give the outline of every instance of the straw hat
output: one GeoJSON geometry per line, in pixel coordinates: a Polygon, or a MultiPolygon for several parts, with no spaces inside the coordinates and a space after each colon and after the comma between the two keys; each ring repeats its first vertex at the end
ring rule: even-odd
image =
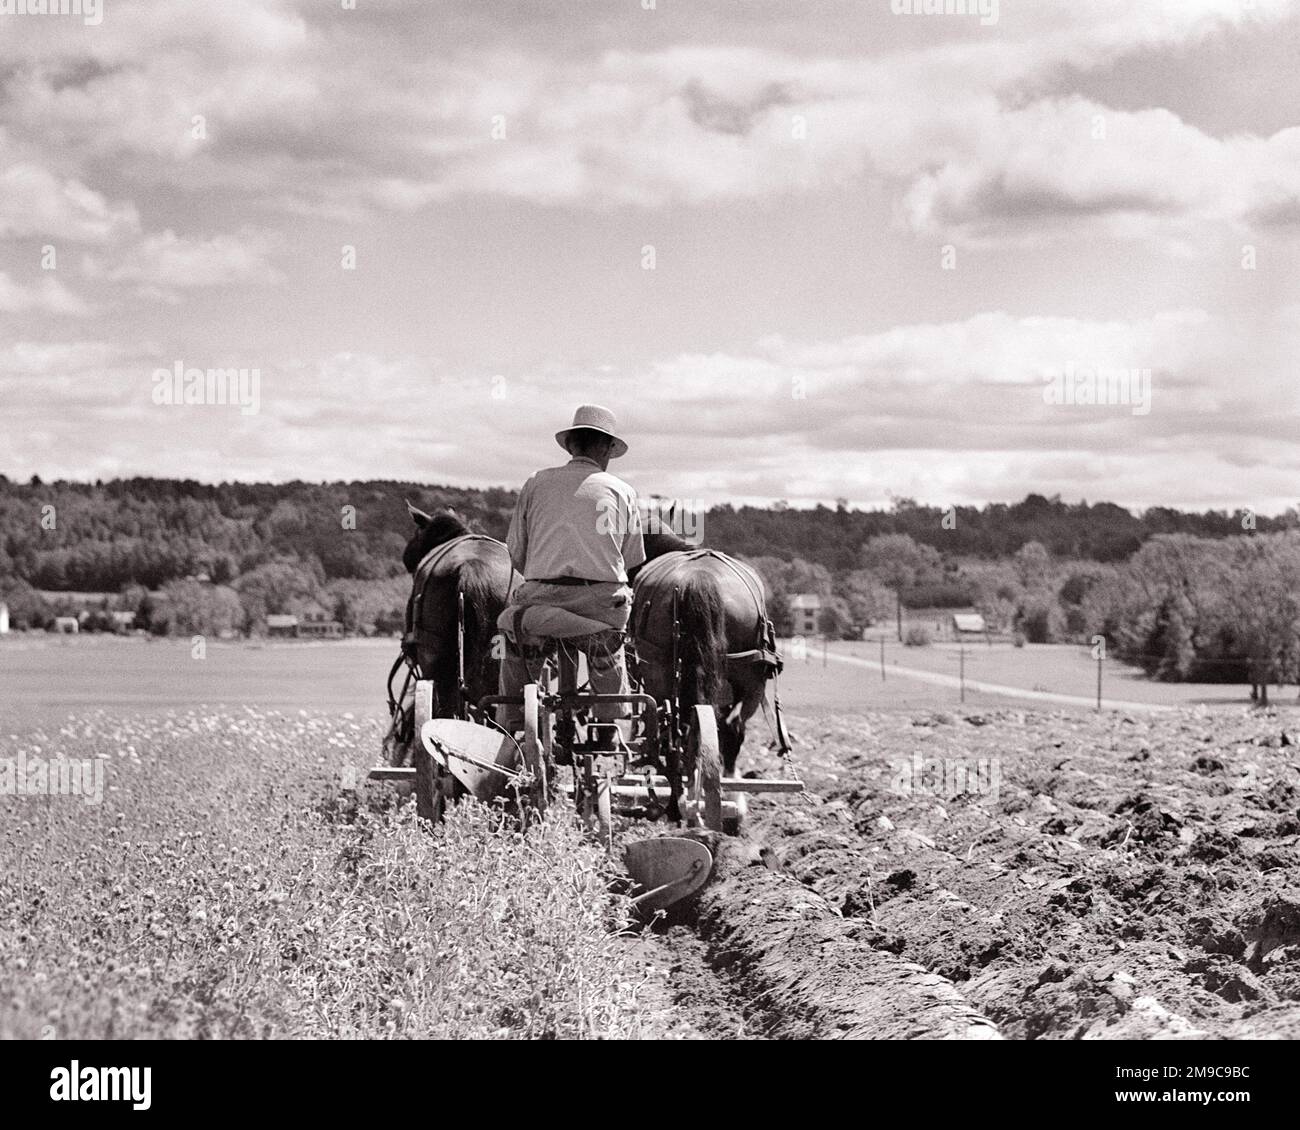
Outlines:
{"type": "Polygon", "coordinates": [[[627,452],[629,446],[617,433],[617,421],[615,415],[609,410],[599,405],[581,405],[575,412],[572,425],[556,433],[556,439],[561,447],[565,447],[568,434],[579,429],[595,431],[608,436],[615,441],[611,452],[611,458],[619,458],[627,452]]]}

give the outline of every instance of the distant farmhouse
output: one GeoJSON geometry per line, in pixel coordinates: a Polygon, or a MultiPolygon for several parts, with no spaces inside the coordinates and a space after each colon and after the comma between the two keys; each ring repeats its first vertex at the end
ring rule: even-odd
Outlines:
{"type": "Polygon", "coordinates": [[[338,639],[343,637],[344,633],[343,625],[338,621],[330,618],[323,613],[310,613],[303,617],[286,614],[268,614],[266,618],[267,634],[272,637],[283,638],[322,639],[338,639]]]}
{"type": "Polygon", "coordinates": [[[958,639],[970,636],[986,636],[988,632],[986,622],[983,616],[977,613],[964,614],[960,613],[951,617],[953,630],[958,639]]]}
{"type": "Polygon", "coordinates": [[[282,614],[268,614],[266,618],[267,634],[272,637],[296,638],[298,633],[299,619],[296,615],[282,614]]]}
{"type": "MultiPolygon", "coordinates": [[[[38,596],[52,609],[67,613],[55,618],[52,630],[59,632],[88,631],[109,631],[119,634],[129,634],[136,630],[137,613],[133,610],[114,607],[122,602],[121,594],[107,592],[36,590],[38,596]],[[66,626],[68,620],[75,620],[77,629],[66,626]]],[[[157,603],[163,600],[163,594],[151,592],[148,597],[157,603]]]]}
{"type": "Polygon", "coordinates": [[[344,633],[343,626],[340,622],[322,613],[308,613],[299,624],[298,629],[299,638],[324,639],[333,639],[342,638],[344,633]]]}
{"type": "Polygon", "coordinates": [[[818,632],[818,620],[822,607],[821,597],[815,594],[797,594],[790,597],[789,606],[793,623],[792,630],[794,635],[812,635],[818,632]]]}
{"type": "Polygon", "coordinates": [[[55,618],[54,623],[54,631],[61,634],[78,634],[80,630],[80,624],[77,618],[72,616],[60,616],[55,618]]]}
{"type": "Polygon", "coordinates": [[[51,590],[37,589],[37,594],[48,603],[55,604],[60,602],[82,609],[100,607],[117,599],[118,594],[109,592],[101,592],[70,590],[51,590]]]}

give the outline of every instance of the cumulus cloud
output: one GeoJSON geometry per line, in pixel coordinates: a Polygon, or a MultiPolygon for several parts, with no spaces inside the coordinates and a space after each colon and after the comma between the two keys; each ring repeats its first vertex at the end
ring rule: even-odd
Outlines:
{"type": "MultiPolygon", "coordinates": [[[[883,502],[889,492],[963,503],[1050,489],[1131,503],[1287,505],[1297,463],[1293,438],[1300,407],[1286,361],[1300,344],[1300,317],[1284,312],[1260,327],[1265,336],[1258,358],[1242,360],[1233,326],[1200,310],[1175,310],[1131,321],[1015,317],[998,312],[829,341],[766,339],[745,352],[669,356],[638,370],[606,365],[596,372],[557,365],[503,376],[449,371],[425,359],[357,353],[263,362],[258,416],[219,405],[159,406],[150,401],[150,374],[172,363],[156,354],[106,355],[101,346],[20,346],[0,354],[0,378],[15,394],[9,407],[14,422],[58,441],[18,450],[19,463],[46,474],[89,473],[77,454],[95,435],[97,451],[123,473],[143,470],[198,478],[377,477],[508,486],[563,456],[550,438],[577,403],[596,399],[618,410],[633,451],[619,468],[642,490],[702,499],[883,502]],[[1064,405],[1046,402],[1045,375],[1065,367],[1151,369],[1151,413],[1136,415],[1129,404],[1064,405]],[[48,373],[55,372],[82,409],[76,414],[52,411],[48,373]],[[411,406],[436,402],[439,418],[456,426],[433,428],[411,406]],[[173,441],[158,450],[160,427],[173,441]]],[[[250,357],[190,357],[186,366],[250,366],[250,357]]]]}
{"type": "Polygon", "coordinates": [[[6,272],[0,270],[0,313],[12,314],[36,312],[57,315],[84,317],[93,313],[93,307],[53,277],[45,276],[34,285],[24,286],[15,283],[6,272]]]}
{"type": "Polygon", "coordinates": [[[1289,222],[1298,198],[1294,130],[1268,138],[1209,136],[1160,108],[1127,113],[1077,99],[1043,96],[1042,87],[1063,70],[1110,67],[1119,58],[1273,26],[1292,14],[1283,0],[1186,0],[1114,0],[1007,7],[994,28],[840,6],[873,33],[816,56],[722,42],[636,51],[621,47],[575,55],[531,50],[539,35],[487,46],[478,32],[510,26],[491,3],[457,10],[464,47],[442,52],[435,67],[417,47],[430,15],[420,4],[327,16],[308,3],[134,4],[121,0],[99,35],[34,43],[26,25],[5,84],[11,110],[0,118],[17,136],[59,138],[67,156],[115,158],[144,180],[162,174],[157,162],[184,162],[183,184],[250,193],[313,214],[414,210],[448,198],[489,195],[554,204],[648,207],[777,196],[840,186],[873,174],[892,179],[903,219],[918,230],[996,236],[1004,229],[1136,214],[1289,222]],[[1098,114],[1106,116],[1106,141],[1092,136],[1098,114]],[[193,115],[205,118],[206,137],[194,137],[193,115]]]}
{"type": "MultiPolygon", "coordinates": [[[[41,241],[70,242],[108,317],[55,279],[0,275],[0,315],[81,315],[86,336],[142,344],[31,342],[0,346],[6,422],[0,468],[45,474],[159,473],[198,477],[381,476],[509,485],[560,454],[549,438],[577,402],[602,399],[621,411],[635,445],[625,470],[640,488],[712,498],[883,500],[886,491],[954,501],[1015,497],[1033,489],[1141,502],[1289,498],[1295,470],[1297,295],[1278,270],[1300,216],[1300,129],[1209,128],[1165,62],[1222,44],[1298,35],[1293,6],[1276,0],[1102,0],[1003,4],[998,25],[889,15],[889,4],[820,0],[815,21],[799,6],[697,0],[687,17],[581,0],[554,10],[491,0],[399,0],[347,9],[313,0],[115,0],[95,34],[64,20],[9,20],[0,43],[0,248],[31,266],[41,241]],[[260,366],[263,406],[258,416],[150,402],[150,373],[177,360],[205,367],[260,366]],[[1041,397],[1045,372],[1073,365],[1151,369],[1152,412],[1053,406],[1041,397]],[[949,239],[962,246],[962,270],[919,282],[915,260],[949,239]],[[664,245],[660,269],[633,282],[606,269],[650,241],[664,245]],[[222,322],[170,319],[153,304],[200,291],[222,322]],[[1141,71],[1137,92],[1109,103],[1115,72],[1141,71]],[[748,273],[770,246],[788,256],[755,284],[748,273]],[[1187,280],[1168,270],[1169,249],[1202,259],[1187,280]],[[363,270],[343,276],[337,248],[360,243],[363,270]],[[1259,241],[1260,271],[1238,270],[1238,248],[1259,241]],[[428,358],[447,336],[460,359],[448,366],[428,358]],[[254,288],[285,282],[272,313],[254,288]],[[1155,245],[1137,267],[1125,259],[1139,239],[1155,245]],[[847,268],[825,217],[840,225],[847,268]],[[1090,255],[1074,281],[1068,254],[1090,255]],[[707,312],[679,309],[687,291],[707,312]]],[[[1261,79],[1286,96],[1295,77],[1270,73],[1261,79]]]]}
{"type": "Polygon", "coordinates": [[[1069,223],[1098,217],[1132,214],[1195,220],[1247,221],[1282,202],[1300,198],[1300,129],[1284,130],[1267,139],[1246,136],[1219,140],[1190,127],[1165,109],[1120,114],[1083,98],[1043,101],[1021,110],[997,110],[988,122],[972,122],[964,152],[954,152],[937,170],[917,175],[903,201],[911,225],[920,230],[994,232],[1005,234],[1036,220],[1069,223]]]}
{"type": "Polygon", "coordinates": [[[13,382],[21,378],[39,377],[63,370],[85,371],[109,363],[119,352],[117,347],[105,342],[86,341],[53,343],[49,342],[16,341],[0,349],[0,375],[13,382]]]}
{"type": "Polygon", "coordinates": [[[282,275],[266,260],[273,241],[265,234],[219,235],[206,239],[181,238],[169,229],[140,240],[113,257],[86,256],[83,262],[83,271],[88,278],[113,282],[137,283],[158,293],[197,288],[242,284],[267,284],[279,282],[282,275]]]}
{"type": "MultiPolygon", "coordinates": [[[[0,170],[0,237],[34,236],[90,243],[103,243],[139,229],[137,209],[130,203],[113,204],[77,179],[59,177],[35,163],[18,162],[0,170]]],[[[4,146],[0,144],[0,158],[4,157],[4,146]]]]}

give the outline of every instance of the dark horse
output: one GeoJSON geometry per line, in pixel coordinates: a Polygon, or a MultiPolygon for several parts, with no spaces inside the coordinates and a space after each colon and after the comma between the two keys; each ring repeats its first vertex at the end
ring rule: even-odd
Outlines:
{"type": "MultiPolygon", "coordinates": [[[[497,690],[500,658],[494,645],[497,617],[507,604],[515,576],[504,544],[472,532],[451,508],[430,515],[406,503],[416,529],[403,554],[403,563],[414,580],[407,611],[403,655],[416,677],[433,681],[435,717],[463,716],[468,705],[497,690]],[[458,607],[462,595],[464,611],[464,688],[460,683],[458,607]]],[[[408,679],[383,746],[390,765],[409,763],[413,732],[414,691],[408,679]]]]}
{"type": "MultiPolygon", "coordinates": [[[[764,703],[767,682],[778,668],[762,579],[751,567],[722,554],[697,547],[670,531],[677,528],[675,502],[651,513],[650,529],[643,536],[648,561],[634,571],[634,599],[629,628],[635,645],[637,673],[646,692],[662,702],[679,696],[682,718],[690,717],[696,705],[712,704],[718,719],[719,741],[725,775],[732,776],[744,740],[747,722],[764,703]],[[680,666],[680,686],[675,686],[673,663],[674,645],[680,666]],[[676,628],[674,622],[674,591],[676,595],[676,628]]],[[[784,747],[786,738],[778,719],[778,735],[784,747]]]]}

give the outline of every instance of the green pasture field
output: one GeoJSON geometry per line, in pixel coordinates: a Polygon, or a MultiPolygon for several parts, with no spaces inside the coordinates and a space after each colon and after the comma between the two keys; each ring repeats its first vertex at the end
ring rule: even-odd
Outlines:
{"type": "MultiPolygon", "coordinates": [[[[0,729],[37,725],[90,707],[117,713],[241,705],[283,711],[337,711],[382,721],[385,716],[384,680],[398,648],[396,639],[319,642],[208,642],[199,656],[189,641],[140,637],[32,635],[0,637],[0,729]]],[[[908,669],[957,679],[960,668],[959,645],[944,643],[916,649],[885,641],[885,679],[880,678],[878,642],[831,642],[824,659],[822,642],[811,641],[801,649],[785,640],[786,671],[779,682],[784,706],[793,713],[950,709],[962,705],[957,685],[934,685],[906,675],[908,669]]],[[[1089,704],[1058,702],[966,688],[967,708],[1088,709],[1096,694],[1096,666],[1087,649],[1069,645],[987,646],[981,642],[966,645],[966,680],[1075,697],[1089,704]]],[[[1147,680],[1139,670],[1110,659],[1103,670],[1103,705],[1120,701],[1165,706],[1232,706],[1248,703],[1248,687],[1229,684],[1169,684],[1147,680]]],[[[1295,708],[1294,692],[1274,689],[1274,706],[1295,708]]]]}

